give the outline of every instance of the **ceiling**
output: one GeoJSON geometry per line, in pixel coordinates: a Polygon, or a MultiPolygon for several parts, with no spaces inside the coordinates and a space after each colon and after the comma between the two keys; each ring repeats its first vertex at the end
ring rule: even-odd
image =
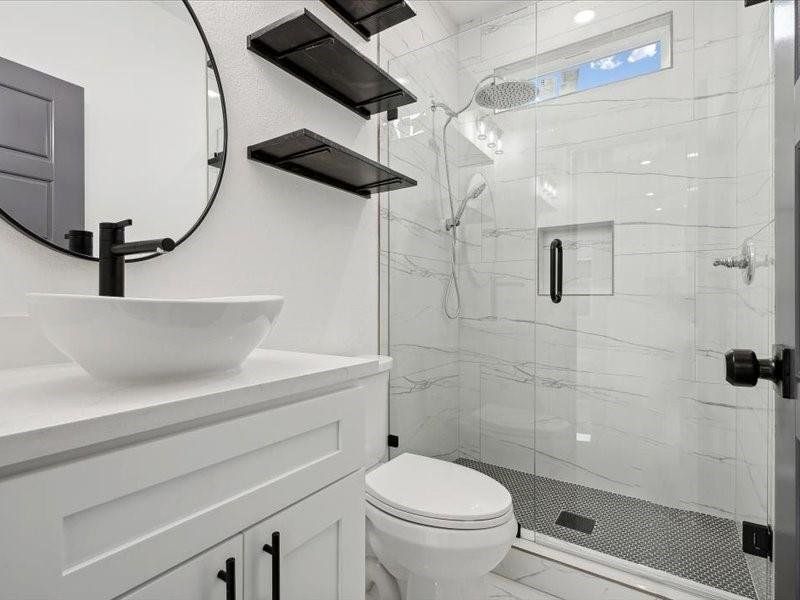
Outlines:
{"type": "Polygon", "coordinates": [[[457,25],[462,25],[470,21],[477,20],[483,20],[529,6],[531,2],[527,0],[439,0],[438,4],[444,7],[447,12],[457,25]]]}

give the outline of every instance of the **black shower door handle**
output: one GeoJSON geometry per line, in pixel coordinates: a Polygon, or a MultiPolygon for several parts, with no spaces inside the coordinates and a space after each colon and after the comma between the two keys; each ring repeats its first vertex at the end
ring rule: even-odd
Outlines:
{"type": "Polygon", "coordinates": [[[555,238],[550,245],[550,296],[553,303],[558,303],[562,300],[563,282],[563,251],[561,239],[555,238]]]}

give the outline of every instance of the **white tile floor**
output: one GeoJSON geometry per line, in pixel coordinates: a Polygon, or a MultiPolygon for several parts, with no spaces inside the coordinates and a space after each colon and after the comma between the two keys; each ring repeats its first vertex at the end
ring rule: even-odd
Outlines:
{"type": "MultiPolygon", "coordinates": [[[[573,585],[562,590],[558,590],[556,595],[537,589],[492,573],[488,577],[489,600],[648,600],[656,600],[655,597],[596,578],[593,582],[585,581],[577,588],[573,585]]],[[[592,576],[585,576],[586,580],[592,576]]]]}
{"type": "Polygon", "coordinates": [[[547,559],[518,550],[514,548],[493,573],[489,575],[490,598],[508,600],[655,600],[654,596],[639,591],[547,559]]]}
{"type": "Polygon", "coordinates": [[[557,597],[526,586],[516,582],[491,573],[488,577],[489,599],[492,600],[557,600],[557,597]]]}

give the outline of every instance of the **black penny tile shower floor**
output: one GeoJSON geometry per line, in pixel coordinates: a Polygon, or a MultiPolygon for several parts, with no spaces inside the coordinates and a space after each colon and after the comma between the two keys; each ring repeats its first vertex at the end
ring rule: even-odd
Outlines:
{"type": "Polygon", "coordinates": [[[511,492],[516,516],[524,528],[554,537],[619,558],[650,567],[747,598],[756,599],[754,586],[742,551],[739,529],[734,521],[701,513],[673,508],[618,494],[538,476],[532,474],[468,459],[459,459],[455,462],[482,472],[503,484],[511,492]],[[591,534],[556,524],[561,514],[561,522],[573,526],[575,519],[562,516],[564,511],[595,521],[591,534]]]}

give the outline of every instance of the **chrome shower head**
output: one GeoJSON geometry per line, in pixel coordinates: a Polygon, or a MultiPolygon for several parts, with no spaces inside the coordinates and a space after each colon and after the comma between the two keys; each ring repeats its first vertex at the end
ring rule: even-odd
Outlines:
{"type": "Polygon", "coordinates": [[[531,103],[538,97],[538,89],[533,82],[516,80],[503,80],[494,75],[489,75],[478,82],[472,94],[466,104],[456,111],[446,103],[432,99],[431,106],[432,111],[439,109],[443,110],[449,120],[455,119],[468,109],[474,100],[481,107],[494,110],[506,110],[523,106],[531,103]]]}
{"type": "Polygon", "coordinates": [[[482,107],[495,110],[506,110],[526,105],[534,101],[538,94],[538,90],[532,82],[528,81],[507,80],[496,83],[493,81],[477,90],[475,97],[476,103],[482,107]]]}

